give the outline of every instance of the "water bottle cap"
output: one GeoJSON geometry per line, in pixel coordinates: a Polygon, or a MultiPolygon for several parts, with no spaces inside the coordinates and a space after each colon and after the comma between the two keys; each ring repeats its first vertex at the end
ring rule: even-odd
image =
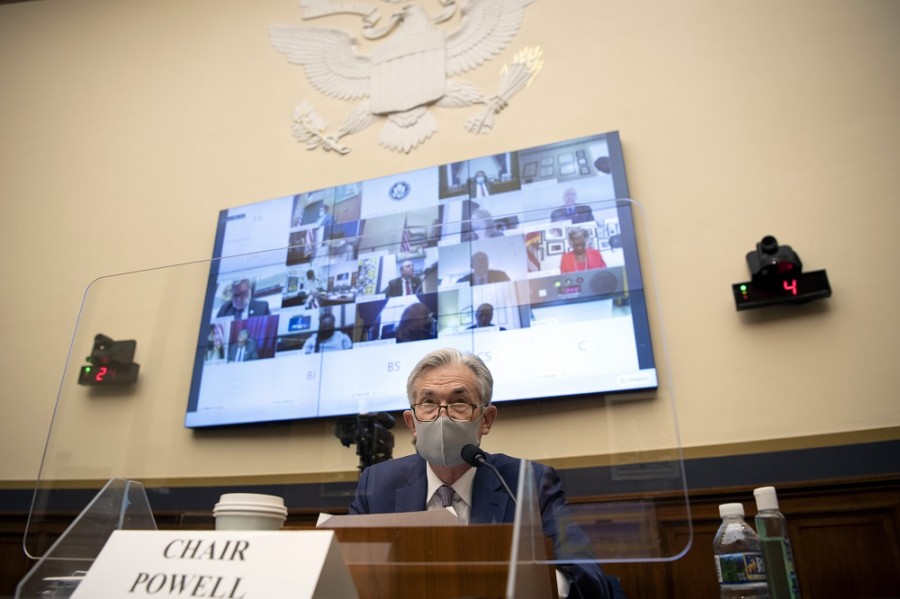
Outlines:
{"type": "Polygon", "coordinates": [[[754,489],[754,495],[758,512],[759,511],[766,510],[778,510],[779,506],[775,487],[770,486],[754,489]]]}
{"type": "Polygon", "coordinates": [[[728,516],[735,516],[744,517],[744,509],[742,503],[727,503],[719,505],[719,509],[720,517],[724,518],[728,516]]]}

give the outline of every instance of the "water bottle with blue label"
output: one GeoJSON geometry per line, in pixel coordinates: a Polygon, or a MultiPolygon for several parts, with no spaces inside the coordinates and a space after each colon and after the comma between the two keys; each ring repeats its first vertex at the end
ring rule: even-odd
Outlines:
{"type": "Polygon", "coordinates": [[[715,536],[713,545],[721,599],[769,599],[769,595],[763,555],[759,538],[754,530],[744,519],[744,511],[742,503],[727,503],[719,506],[722,523],[715,536]]]}

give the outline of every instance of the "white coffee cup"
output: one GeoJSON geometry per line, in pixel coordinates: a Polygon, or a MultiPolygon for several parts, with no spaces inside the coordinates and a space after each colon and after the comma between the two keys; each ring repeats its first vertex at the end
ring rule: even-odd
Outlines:
{"type": "Polygon", "coordinates": [[[214,506],[213,512],[216,522],[216,530],[278,530],[282,528],[287,516],[287,510],[281,497],[270,495],[246,493],[230,493],[221,495],[219,502],[214,506]]]}

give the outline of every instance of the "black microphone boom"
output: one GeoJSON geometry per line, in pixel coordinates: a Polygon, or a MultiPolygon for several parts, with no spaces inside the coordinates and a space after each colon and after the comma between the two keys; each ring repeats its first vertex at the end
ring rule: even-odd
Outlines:
{"type": "Polygon", "coordinates": [[[516,497],[496,467],[487,462],[487,454],[477,446],[473,444],[468,444],[461,449],[461,456],[466,463],[477,468],[482,466],[486,466],[493,471],[512,500],[515,505],[516,497]]]}

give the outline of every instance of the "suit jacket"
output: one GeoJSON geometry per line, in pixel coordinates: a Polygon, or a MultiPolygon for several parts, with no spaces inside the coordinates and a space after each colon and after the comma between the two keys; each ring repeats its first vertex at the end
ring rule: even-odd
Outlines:
{"type": "MultiPolygon", "coordinates": [[[[243,361],[258,360],[258,355],[256,347],[256,343],[252,338],[248,338],[244,347],[244,354],[243,361]]],[[[239,346],[237,343],[233,343],[229,346],[228,355],[228,361],[231,362],[236,359],[239,346]]]]}
{"type": "Polygon", "coordinates": [[[571,216],[567,214],[567,208],[565,207],[554,209],[551,214],[551,222],[571,220],[572,224],[586,222],[594,220],[592,210],[590,206],[579,204],[574,205],[575,211],[571,216]]]}
{"type": "MultiPolygon", "coordinates": [[[[404,291],[405,283],[401,277],[397,277],[389,282],[385,292],[388,297],[395,297],[404,295],[404,291]]],[[[409,279],[413,295],[414,294],[422,293],[422,283],[419,277],[414,276],[409,279]]]]}
{"type": "MultiPolygon", "coordinates": [[[[250,303],[248,317],[269,315],[269,303],[263,300],[251,300],[250,303]]],[[[221,306],[216,317],[234,316],[236,310],[235,309],[233,303],[230,301],[221,306]]]]}
{"type": "MultiPolygon", "coordinates": [[[[493,283],[510,281],[509,276],[503,271],[499,270],[489,269],[487,277],[487,283],[493,283]]],[[[458,279],[457,283],[468,283],[474,286],[474,273],[470,273],[458,279]]]]}
{"type": "MultiPolygon", "coordinates": [[[[391,513],[425,511],[427,489],[426,462],[421,456],[415,454],[369,466],[361,474],[355,497],[349,508],[351,514],[391,513]]],[[[555,470],[542,464],[533,463],[544,535],[552,538],[556,559],[596,559],[590,550],[587,538],[566,516],[567,508],[561,482],[555,470]],[[558,522],[566,522],[566,530],[562,535],[558,529],[558,522]]],[[[477,470],[474,478],[470,516],[470,523],[510,523],[514,522],[516,505],[506,492],[494,472],[483,467],[477,470]]],[[[616,579],[606,575],[597,563],[558,566],[569,578],[573,586],[569,596],[600,598],[624,597],[616,579]]],[[[489,454],[486,461],[496,467],[511,489],[517,489],[520,464],[519,460],[503,454],[489,454]]]]}

